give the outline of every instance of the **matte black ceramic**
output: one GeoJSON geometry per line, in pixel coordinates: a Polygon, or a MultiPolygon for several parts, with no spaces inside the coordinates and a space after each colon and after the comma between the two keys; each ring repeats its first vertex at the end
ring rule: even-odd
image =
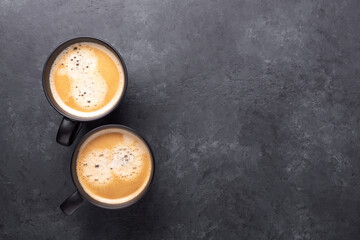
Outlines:
{"type": "Polygon", "coordinates": [[[80,207],[84,199],[95,205],[102,208],[111,209],[118,209],[123,208],[129,206],[133,204],[143,197],[148,190],[152,184],[155,172],[155,162],[153,153],[147,141],[140,135],[134,130],[126,126],[114,124],[107,125],[101,126],[92,130],[85,135],[79,143],[74,151],[72,158],[71,165],[71,173],[72,179],[77,190],[72,194],[61,204],[60,208],[66,215],[70,215],[74,212],[80,207]],[[125,130],[130,132],[134,134],[140,138],[144,143],[147,147],[150,153],[153,169],[151,178],[147,187],[136,197],[127,202],[119,204],[110,204],[101,202],[96,200],[92,198],[85,192],[80,183],[78,177],[76,173],[76,163],[79,151],[82,145],[88,137],[97,132],[109,128],[117,128],[125,130]]]}
{"type": "Polygon", "coordinates": [[[109,44],[101,40],[95,38],[89,37],[76,37],[78,38],[71,39],[63,43],[56,48],[51,54],[46,61],[44,66],[42,78],[43,88],[45,94],[49,102],[53,107],[57,111],[64,116],[60,125],[56,138],[57,142],[63,145],[67,146],[71,145],[79,131],[81,127],[82,122],[95,120],[105,116],[115,109],[117,107],[124,95],[126,90],[128,78],[125,63],[123,59],[119,53],[109,44]],[[113,107],[113,108],[103,114],[94,117],[88,118],[82,118],[68,113],[61,109],[54,99],[51,93],[49,77],[52,65],[56,59],[57,56],[66,48],[71,45],[80,42],[91,42],[99,44],[107,48],[117,56],[121,63],[124,71],[124,88],[122,94],[119,99],[117,103],[113,107]]]}

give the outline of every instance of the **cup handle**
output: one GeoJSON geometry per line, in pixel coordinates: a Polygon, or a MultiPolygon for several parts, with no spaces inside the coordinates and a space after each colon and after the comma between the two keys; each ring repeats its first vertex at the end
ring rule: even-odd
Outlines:
{"type": "Polygon", "coordinates": [[[73,142],[77,135],[82,125],[82,122],[74,121],[65,117],[63,118],[58,130],[56,140],[59,144],[66,146],[70,146],[73,142]]]}
{"type": "Polygon", "coordinates": [[[68,216],[73,214],[81,205],[83,201],[83,199],[81,196],[78,191],[76,191],[68,197],[60,206],[60,207],[64,214],[68,215],[68,216]]]}

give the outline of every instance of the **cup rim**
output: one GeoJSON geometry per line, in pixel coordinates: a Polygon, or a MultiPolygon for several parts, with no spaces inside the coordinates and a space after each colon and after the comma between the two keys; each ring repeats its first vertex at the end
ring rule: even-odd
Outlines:
{"type": "Polygon", "coordinates": [[[45,62],[43,67],[42,74],[42,84],[43,90],[47,99],[50,104],[59,114],[72,120],[84,122],[96,120],[104,117],[109,114],[118,107],[123,98],[124,98],[128,83],[128,78],[127,69],[124,61],[121,55],[112,45],[105,41],[94,37],[84,36],[77,36],[79,37],[72,38],[62,42],[50,53],[45,62]],[[81,42],[86,42],[86,40],[94,40],[95,42],[99,42],[110,48],[115,54],[121,62],[124,73],[124,87],[122,92],[117,102],[109,111],[104,114],[99,115],[92,117],[87,118],[83,118],[73,115],[68,114],[66,111],[62,110],[55,105],[51,99],[46,89],[46,80],[45,72],[51,58],[56,51],[64,47],[65,50],[67,44],[71,45],[71,44],[81,42]],[[69,43],[69,42],[74,42],[70,44],[69,43]]]}
{"type": "Polygon", "coordinates": [[[147,140],[141,135],[133,129],[127,126],[119,124],[106,124],[108,125],[103,125],[95,128],[90,131],[84,135],[77,145],[72,154],[70,168],[71,177],[76,189],[82,198],[87,201],[96,206],[107,209],[119,209],[127,207],[136,203],[147,193],[152,185],[155,173],[155,160],[153,152],[147,140]],[[148,184],[144,190],[137,196],[127,202],[118,204],[114,204],[104,203],[100,201],[94,199],[86,193],[80,183],[76,174],[76,166],[77,156],[82,145],[90,136],[97,132],[109,128],[119,128],[130,132],[134,134],[143,141],[143,142],[147,147],[149,151],[151,157],[152,167],[152,172],[148,184]]]}

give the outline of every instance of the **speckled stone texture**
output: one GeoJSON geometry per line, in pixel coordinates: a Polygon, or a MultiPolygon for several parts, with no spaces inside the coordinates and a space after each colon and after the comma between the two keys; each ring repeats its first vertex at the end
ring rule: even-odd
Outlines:
{"type": "Polygon", "coordinates": [[[132,1],[65,1],[1,0],[0,5],[0,135],[0,239],[266,239],[359,239],[360,233],[360,31],[360,2],[356,0],[301,1],[219,0],[178,1],[174,0],[132,1]],[[47,57],[56,46],[67,39],[82,35],[97,37],[109,42],[122,54],[128,67],[129,83],[126,97],[118,109],[106,118],[86,124],[72,147],[62,147],[54,141],[61,117],[48,103],[42,90],[41,79],[42,67],[47,57]],[[113,211],[101,209],[86,203],[71,217],[64,216],[58,206],[75,189],[71,180],[69,165],[72,152],[80,137],[92,128],[107,123],[120,123],[133,127],[146,137],[153,148],[157,163],[157,171],[152,189],[139,203],[126,209],[113,211]]]}

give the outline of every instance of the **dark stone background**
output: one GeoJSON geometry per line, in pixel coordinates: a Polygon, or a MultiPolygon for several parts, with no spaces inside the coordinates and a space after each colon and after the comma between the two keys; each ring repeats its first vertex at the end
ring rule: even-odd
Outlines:
{"type": "Polygon", "coordinates": [[[0,94],[1,98],[0,131],[0,239],[359,239],[360,229],[360,123],[360,2],[356,0],[283,1],[233,0],[166,1],[162,0],[144,1],[63,1],[1,0],[0,5],[0,94]],[[108,41],[122,54],[127,65],[129,77],[128,92],[119,109],[104,119],[86,124],[80,135],[97,126],[108,123],[120,123],[133,127],[147,138],[154,150],[157,163],[157,173],[152,190],[138,204],[123,210],[112,211],[85,204],[71,217],[64,216],[59,208],[60,203],[74,190],[69,171],[70,158],[75,145],[65,148],[54,141],[61,117],[48,103],[42,91],[41,79],[42,67],[49,53],[61,42],[79,35],[89,35],[108,41]]]}

